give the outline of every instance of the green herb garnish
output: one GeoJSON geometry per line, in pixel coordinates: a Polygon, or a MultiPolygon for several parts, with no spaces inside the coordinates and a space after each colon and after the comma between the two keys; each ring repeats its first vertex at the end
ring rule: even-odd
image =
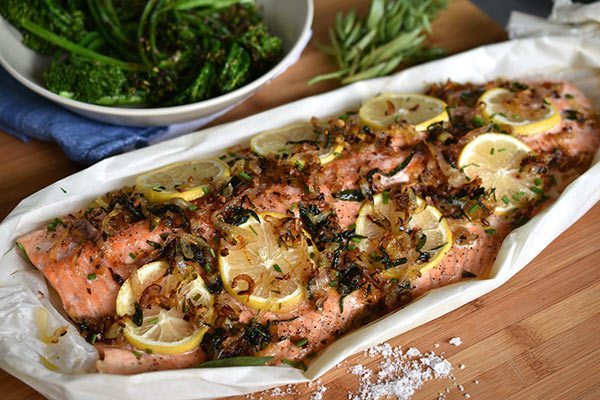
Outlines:
{"type": "Polygon", "coordinates": [[[240,356],[238,357],[234,357],[215,360],[205,362],[196,366],[196,368],[212,368],[229,367],[252,366],[261,366],[265,365],[274,358],[269,356],[264,357],[244,356],[240,356]]]}
{"type": "Polygon", "coordinates": [[[61,219],[57,218],[56,218],[55,219],[48,223],[47,228],[48,231],[56,231],[56,230],[59,225],[66,226],[66,225],[61,219]]]}
{"type": "Polygon", "coordinates": [[[439,57],[445,52],[438,48],[425,48],[426,33],[431,33],[431,21],[436,13],[448,3],[444,0],[372,0],[368,14],[365,18],[358,17],[355,10],[337,13],[334,26],[329,29],[330,46],[321,46],[321,50],[332,57],[337,63],[337,71],[318,76],[312,79],[309,84],[331,79],[337,79],[346,84],[366,79],[387,75],[402,63],[420,61],[439,57]]]}

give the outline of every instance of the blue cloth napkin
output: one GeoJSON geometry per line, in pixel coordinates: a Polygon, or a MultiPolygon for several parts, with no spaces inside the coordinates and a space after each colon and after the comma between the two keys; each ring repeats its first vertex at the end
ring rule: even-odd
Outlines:
{"type": "Polygon", "coordinates": [[[143,128],[119,126],[97,122],[71,112],[40,96],[19,83],[0,66],[0,129],[26,142],[33,138],[46,141],[56,141],[70,159],[83,164],[92,164],[111,155],[117,154],[129,149],[142,147],[167,132],[167,127],[155,127],[143,128]]]}

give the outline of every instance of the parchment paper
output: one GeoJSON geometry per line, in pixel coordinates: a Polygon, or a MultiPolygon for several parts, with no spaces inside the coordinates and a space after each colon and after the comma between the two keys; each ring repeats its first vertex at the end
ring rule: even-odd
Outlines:
{"type": "Polygon", "coordinates": [[[46,396],[55,399],[203,399],[246,393],[284,384],[302,382],[319,376],[348,356],[432,320],[496,288],[518,272],[562,232],[578,219],[600,199],[600,166],[598,153],[592,168],[570,185],[556,202],[525,225],[511,233],[504,242],[489,279],[463,282],[432,291],[403,309],[345,336],[329,347],[312,363],[306,373],[290,367],[242,367],[223,369],[193,369],[148,373],[131,376],[105,375],[92,372],[97,352],[80,337],[73,325],[57,344],[47,345],[41,341],[35,317],[41,308],[48,309],[48,335],[57,327],[69,324],[59,303],[49,291],[41,274],[28,265],[17,255],[14,243],[19,236],[44,225],[53,218],[84,207],[98,195],[133,182],[138,173],[173,162],[215,155],[232,144],[245,143],[256,132],[315,117],[325,117],[358,107],[361,101],[383,91],[421,92],[427,84],[446,80],[482,82],[502,76],[510,78],[529,77],[569,78],[594,99],[598,111],[600,91],[600,40],[546,37],[508,42],[480,48],[406,70],[391,77],[362,82],[332,92],[298,101],[239,121],[208,129],[153,146],[111,158],[55,183],[22,201],[0,226],[0,359],[0,367],[27,383],[46,396]],[[61,372],[51,371],[41,362],[40,355],[59,367],[61,372]]]}

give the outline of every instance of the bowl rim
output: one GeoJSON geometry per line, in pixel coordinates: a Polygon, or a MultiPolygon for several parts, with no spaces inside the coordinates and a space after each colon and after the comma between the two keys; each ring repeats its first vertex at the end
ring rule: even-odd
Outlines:
{"type": "Polygon", "coordinates": [[[299,37],[281,60],[268,71],[256,79],[233,91],[219,96],[198,102],[174,106],[150,108],[131,108],[103,106],[67,98],[54,93],[26,77],[8,63],[4,56],[0,52],[0,65],[14,78],[31,90],[62,106],[103,115],[128,117],[171,116],[207,108],[214,108],[219,109],[254,92],[281,73],[294,57],[297,57],[306,45],[312,33],[311,28],[314,16],[314,5],[313,0],[304,0],[307,7],[306,17],[299,37]]]}

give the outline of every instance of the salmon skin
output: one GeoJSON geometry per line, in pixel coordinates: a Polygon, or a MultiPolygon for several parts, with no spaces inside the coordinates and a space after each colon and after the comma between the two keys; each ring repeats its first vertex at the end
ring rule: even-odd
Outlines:
{"type": "Polygon", "coordinates": [[[232,148],[223,157],[232,171],[231,179],[193,202],[177,199],[154,205],[134,188],[127,187],[96,199],[88,209],[53,220],[45,227],[18,239],[33,265],[39,269],[59,295],[68,314],[78,326],[83,336],[95,343],[103,355],[97,366],[100,372],[125,374],[192,366],[201,361],[241,356],[273,356],[273,363],[284,361],[302,366],[320,350],[345,333],[405,305],[427,291],[465,279],[485,279],[507,234],[547,206],[569,183],[589,167],[600,144],[600,130],[589,100],[574,86],[565,82],[515,82],[499,80],[480,85],[448,82],[431,86],[426,93],[447,102],[450,121],[431,124],[426,131],[419,131],[402,120],[382,130],[368,128],[353,111],[326,121],[312,121],[318,139],[295,144],[293,154],[257,155],[247,148],[232,148]],[[535,171],[543,182],[544,195],[506,215],[495,215],[478,179],[468,180],[457,164],[461,149],[477,136],[498,128],[478,120],[478,98],[484,91],[502,86],[528,99],[527,108],[550,99],[561,115],[561,122],[547,132],[521,138],[536,154],[523,160],[522,167],[535,171]],[[262,212],[277,212],[300,223],[317,252],[314,268],[303,283],[306,294],[295,309],[282,313],[253,309],[224,290],[217,261],[231,228],[262,212]],[[214,297],[214,318],[198,349],[184,354],[136,356],[136,350],[114,328],[122,323],[115,313],[115,300],[120,286],[138,267],[155,260],[168,261],[170,271],[192,267],[204,280],[214,297]],[[360,250],[355,226],[360,207],[384,191],[395,205],[409,214],[416,195],[439,210],[452,232],[453,242],[441,260],[428,270],[392,279],[384,270],[402,263],[385,252],[370,255],[360,250]],[[334,160],[322,166],[319,157],[333,143],[343,143],[344,149],[334,160]],[[289,158],[300,155],[302,164],[291,162],[289,158]]]}

